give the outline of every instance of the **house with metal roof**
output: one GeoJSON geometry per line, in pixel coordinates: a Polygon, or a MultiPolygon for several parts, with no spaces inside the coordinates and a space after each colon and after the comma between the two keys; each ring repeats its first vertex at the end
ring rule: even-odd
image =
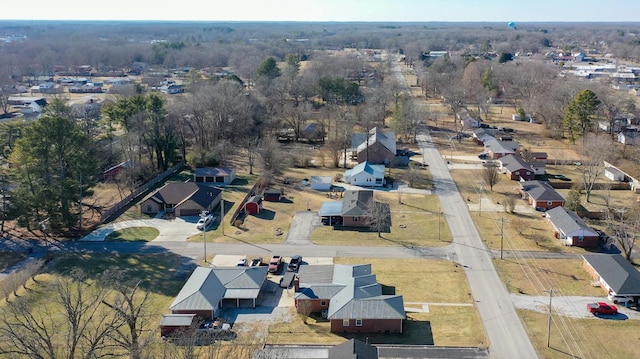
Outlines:
{"type": "Polygon", "coordinates": [[[370,264],[354,265],[347,265],[338,264],[331,266],[305,266],[301,267],[294,285],[296,290],[295,303],[299,312],[322,312],[329,319],[332,332],[353,332],[374,333],[379,332],[402,333],[402,326],[405,316],[403,296],[393,294],[383,294],[381,285],[377,282],[376,277],[372,272],[370,264]]]}
{"type": "Polygon", "coordinates": [[[550,209],[545,213],[545,217],[554,229],[556,238],[560,240],[566,245],[570,246],[591,247],[597,247],[599,244],[599,234],[589,226],[574,212],[566,209],[560,206],[550,209]]]}
{"type": "Polygon", "coordinates": [[[169,308],[173,314],[194,314],[203,319],[214,319],[223,306],[231,306],[240,307],[245,306],[256,307],[256,301],[265,282],[267,274],[267,266],[259,266],[255,267],[217,267],[213,268],[201,267],[196,268],[178,294],[169,308]]]}
{"type": "Polygon", "coordinates": [[[582,256],[584,261],[583,266],[592,277],[606,291],[608,295],[640,297],[640,272],[628,261],[622,255],[596,254],[586,254],[582,256]]]}
{"type": "Polygon", "coordinates": [[[527,200],[532,207],[543,210],[548,210],[560,206],[564,206],[565,200],[548,182],[546,182],[535,180],[527,181],[520,182],[520,191],[523,199],[527,200]]]}
{"type": "Polygon", "coordinates": [[[367,161],[364,162],[360,163],[351,169],[345,171],[344,176],[344,183],[365,187],[380,187],[384,185],[384,179],[385,165],[377,165],[367,161]]]}
{"type": "Polygon", "coordinates": [[[156,191],[152,195],[141,202],[141,212],[147,214],[156,214],[160,212],[173,213],[177,216],[196,216],[205,210],[211,210],[217,206],[221,200],[221,190],[201,183],[187,182],[170,182],[156,191]]]}
{"type": "Polygon", "coordinates": [[[523,158],[517,155],[513,154],[501,157],[498,161],[500,162],[500,169],[504,171],[509,178],[516,181],[524,180],[526,181],[533,180],[535,176],[535,172],[532,165],[523,158]]]}

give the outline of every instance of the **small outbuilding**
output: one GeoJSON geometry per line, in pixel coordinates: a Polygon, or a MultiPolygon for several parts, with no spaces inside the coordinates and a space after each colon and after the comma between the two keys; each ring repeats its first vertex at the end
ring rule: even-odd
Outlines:
{"type": "Polygon", "coordinates": [[[165,337],[169,336],[175,332],[185,331],[193,327],[196,318],[196,314],[164,314],[161,319],[160,328],[161,336],[165,337]]]}
{"type": "Polygon", "coordinates": [[[311,189],[315,190],[324,191],[328,191],[331,189],[332,183],[332,178],[329,176],[312,176],[311,178],[310,185],[311,189]]]}
{"type": "Polygon", "coordinates": [[[236,177],[236,173],[235,169],[223,167],[204,167],[200,168],[196,168],[194,175],[194,182],[199,183],[208,183],[213,184],[219,186],[228,185],[232,183],[236,177]]]}
{"type": "Polygon", "coordinates": [[[263,197],[265,201],[275,202],[279,202],[283,198],[283,194],[282,191],[278,190],[271,189],[267,189],[263,191],[263,197]]]}
{"type": "Polygon", "coordinates": [[[263,199],[262,196],[256,195],[258,196],[253,196],[248,199],[244,206],[244,212],[249,215],[252,214],[259,214],[262,208],[262,203],[263,199]]]}

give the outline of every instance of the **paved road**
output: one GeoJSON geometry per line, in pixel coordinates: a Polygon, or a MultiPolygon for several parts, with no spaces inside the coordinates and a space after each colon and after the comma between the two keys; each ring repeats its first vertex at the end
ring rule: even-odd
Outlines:
{"type": "Polygon", "coordinates": [[[490,342],[490,352],[492,358],[538,358],[537,354],[516,312],[515,307],[504,285],[500,279],[492,262],[493,253],[486,248],[474,225],[467,206],[467,201],[462,199],[444,160],[432,143],[427,133],[418,134],[418,141],[429,166],[435,184],[436,192],[440,199],[442,210],[448,223],[454,239],[453,246],[459,263],[464,266],[473,296],[490,342]]]}

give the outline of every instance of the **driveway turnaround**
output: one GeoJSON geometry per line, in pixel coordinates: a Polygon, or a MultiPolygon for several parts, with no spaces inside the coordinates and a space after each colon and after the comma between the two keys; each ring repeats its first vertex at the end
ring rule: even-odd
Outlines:
{"type": "Polygon", "coordinates": [[[138,227],[151,227],[159,230],[159,235],[154,240],[154,242],[173,241],[185,241],[188,237],[202,232],[196,229],[196,224],[199,218],[198,216],[191,216],[189,217],[178,217],[169,220],[158,218],[154,218],[117,222],[104,225],[79,240],[81,241],[104,241],[109,234],[120,229],[138,227]]]}

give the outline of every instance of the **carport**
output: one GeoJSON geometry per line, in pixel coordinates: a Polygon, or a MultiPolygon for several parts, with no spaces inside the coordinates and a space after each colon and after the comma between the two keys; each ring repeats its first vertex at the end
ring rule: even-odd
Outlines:
{"type": "Polygon", "coordinates": [[[330,225],[342,222],[342,217],[343,201],[337,201],[335,202],[323,202],[319,211],[319,215],[323,220],[323,222],[328,221],[329,226],[330,225]]]}
{"type": "Polygon", "coordinates": [[[256,308],[256,301],[260,291],[260,289],[227,289],[224,297],[222,301],[222,307],[234,306],[238,308],[242,306],[247,306],[248,303],[252,308],[256,308]]]}

